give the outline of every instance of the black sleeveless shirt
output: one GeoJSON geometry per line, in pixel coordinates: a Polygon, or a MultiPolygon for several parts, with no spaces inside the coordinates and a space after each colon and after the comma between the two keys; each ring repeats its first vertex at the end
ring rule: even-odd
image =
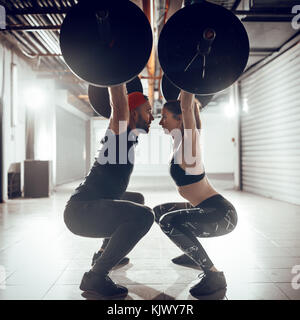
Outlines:
{"type": "Polygon", "coordinates": [[[116,135],[108,129],[104,137],[101,141],[102,145],[98,157],[95,161],[90,171],[83,182],[77,187],[72,195],[70,200],[85,201],[85,200],[110,199],[120,199],[127,188],[134,164],[134,150],[138,137],[128,127],[126,132],[116,135]]]}

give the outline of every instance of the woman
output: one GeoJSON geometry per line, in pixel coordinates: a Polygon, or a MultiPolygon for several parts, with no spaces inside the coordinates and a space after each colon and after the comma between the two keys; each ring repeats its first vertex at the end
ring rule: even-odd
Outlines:
{"type": "Polygon", "coordinates": [[[181,90],[180,100],[169,101],[163,106],[160,124],[167,134],[171,134],[174,144],[174,154],[170,164],[170,173],[178,187],[179,194],[189,202],[181,203],[168,203],[160,205],[154,208],[156,222],[158,222],[162,230],[185,254],[172,260],[176,263],[184,264],[190,261],[202,268],[204,272],[201,281],[190,289],[190,293],[194,296],[208,295],[227,287],[225,275],[217,269],[196,237],[214,237],[227,234],[233,230],[237,223],[237,214],[234,206],[213,188],[206,177],[202,162],[200,143],[200,130],[201,124],[199,114],[199,106],[194,100],[194,95],[181,90]]]}

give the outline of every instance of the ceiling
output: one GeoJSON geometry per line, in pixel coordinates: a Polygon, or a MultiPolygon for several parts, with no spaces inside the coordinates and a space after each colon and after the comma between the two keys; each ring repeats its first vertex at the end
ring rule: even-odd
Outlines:
{"type": "MultiPolygon", "coordinates": [[[[69,71],[62,57],[59,44],[59,30],[65,15],[71,7],[77,4],[79,0],[0,0],[0,4],[6,8],[6,29],[0,31],[1,42],[5,42],[31,63],[33,67],[38,73],[38,77],[55,79],[57,87],[68,89],[73,98],[72,102],[76,107],[90,116],[94,115],[87,98],[87,83],[80,80],[69,71]]],[[[241,20],[247,31],[250,42],[250,54],[246,70],[250,68],[263,59],[277,51],[292,38],[299,34],[299,30],[293,29],[291,21],[296,14],[292,14],[292,8],[300,1],[288,0],[281,1],[273,0],[211,0],[210,2],[223,6],[235,13],[241,20]]],[[[154,37],[154,44],[156,45],[161,30],[167,19],[183,5],[183,0],[131,0],[143,10],[151,23],[154,37]]],[[[146,67],[140,75],[148,85],[148,94],[151,101],[161,100],[162,96],[159,89],[162,73],[155,49],[152,54],[146,67]]]]}

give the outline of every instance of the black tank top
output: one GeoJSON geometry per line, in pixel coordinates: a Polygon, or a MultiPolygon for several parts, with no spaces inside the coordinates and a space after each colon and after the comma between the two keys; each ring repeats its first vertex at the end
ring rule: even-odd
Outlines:
{"type": "Polygon", "coordinates": [[[134,164],[134,146],[137,142],[138,137],[128,127],[126,132],[119,135],[113,135],[111,130],[107,130],[105,136],[101,141],[102,145],[98,157],[95,161],[90,171],[83,182],[77,187],[71,197],[72,200],[84,201],[85,200],[95,200],[103,198],[110,199],[120,199],[127,188],[134,164]],[[107,161],[109,154],[113,154],[113,158],[109,159],[115,161],[107,161]],[[114,136],[115,140],[109,139],[114,136]]]}
{"type": "Polygon", "coordinates": [[[170,164],[170,174],[175,182],[177,186],[183,186],[195,183],[201,180],[205,177],[205,172],[204,172],[201,174],[197,175],[193,175],[186,173],[186,171],[182,168],[181,168],[179,164],[174,163],[174,155],[173,157],[170,164]]]}

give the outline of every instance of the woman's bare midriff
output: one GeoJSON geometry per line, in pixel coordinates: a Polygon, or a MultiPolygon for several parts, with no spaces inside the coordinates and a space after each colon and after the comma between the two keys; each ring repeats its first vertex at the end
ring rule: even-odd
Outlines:
{"type": "Polygon", "coordinates": [[[198,182],[191,184],[183,186],[179,186],[178,189],[179,194],[188,201],[194,206],[198,205],[198,204],[207,199],[215,195],[219,194],[210,184],[206,176],[203,179],[198,182]]]}

